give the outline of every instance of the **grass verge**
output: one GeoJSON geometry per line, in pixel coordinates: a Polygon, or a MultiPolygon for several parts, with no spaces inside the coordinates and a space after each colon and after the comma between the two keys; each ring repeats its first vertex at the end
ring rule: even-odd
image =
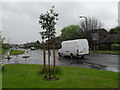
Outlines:
{"type": "MultiPolygon", "coordinates": [[[[9,53],[12,55],[22,54],[26,51],[20,50],[13,50],[9,53]]],[[[2,55],[3,54],[9,50],[10,49],[3,49],[2,51],[2,55]]]]}
{"type": "Polygon", "coordinates": [[[5,65],[4,70],[2,74],[3,83],[2,81],[3,88],[117,88],[118,86],[118,74],[117,72],[105,71],[92,69],[84,68],[72,67],[60,66],[56,66],[59,67],[61,70],[61,74],[58,74],[57,77],[59,77],[59,80],[51,81],[46,81],[43,76],[43,74],[40,74],[40,70],[42,70],[43,66],[41,65],[36,65],[28,64],[30,65],[24,64],[8,64],[10,65],[5,65]]]}
{"type": "Polygon", "coordinates": [[[0,69],[0,90],[2,89],[2,71],[0,69]]]}
{"type": "Polygon", "coordinates": [[[120,51],[89,51],[92,52],[105,54],[120,54],[120,51]]]}
{"type": "Polygon", "coordinates": [[[9,50],[10,49],[2,49],[2,54],[3,54],[9,50]]]}
{"type": "Polygon", "coordinates": [[[22,54],[26,51],[20,50],[13,50],[9,53],[12,55],[22,54]]]}

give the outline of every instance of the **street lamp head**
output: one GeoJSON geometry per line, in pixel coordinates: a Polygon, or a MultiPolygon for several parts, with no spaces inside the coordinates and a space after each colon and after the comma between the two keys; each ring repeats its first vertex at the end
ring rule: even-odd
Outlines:
{"type": "Polygon", "coordinates": [[[84,16],[79,16],[79,18],[87,18],[84,16]]]}
{"type": "Polygon", "coordinates": [[[79,18],[83,18],[83,16],[79,16],[79,18]]]}

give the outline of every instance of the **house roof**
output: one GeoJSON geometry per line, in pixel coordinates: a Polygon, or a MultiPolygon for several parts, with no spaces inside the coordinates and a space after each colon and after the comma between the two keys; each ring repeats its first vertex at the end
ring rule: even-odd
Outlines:
{"type": "Polygon", "coordinates": [[[91,32],[95,33],[99,33],[100,34],[104,32],[105,33],[109,34],[109,32],[103,28],[104,29],[99,29],[91,30],[91,32]]]}
{"type": "Polygon", "coordinates": [[[100,43],[115,43],[118,39],[118,35],[116,34],[110,34],[105,40],[100,43]]]}

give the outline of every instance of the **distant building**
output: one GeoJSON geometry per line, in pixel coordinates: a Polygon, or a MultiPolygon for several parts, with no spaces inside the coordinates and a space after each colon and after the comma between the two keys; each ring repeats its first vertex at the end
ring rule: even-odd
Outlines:
{"type": "Polygon", "coordinates": [[[110,34],[105,40],[100,43],[102,44],[106,44],[108,46],[108,50],[111,50],[112,44],[115,44],[118,40],[118,35],[116,34],[110,34]]]}
{"type": "Polygon", "coordinates": [[[120,26],[120,0],[118,3],[118,26],[120,26]]]}
{"type": "Polygon", "coordinates": [[[90,46],[90,50],[94,50],[97,49],[97,44],[101,44],[109,35],[109,32],[103,28],[102,29],[92,30],[89,31],[89,35],[90,33],[92,37],[90,40],[88,38],[90,46]],[[92,39],[92,40],[91,41],[91,39],[92,39]]]}
{"type": "Polygon", "coordinates": [[[100,29],[92,31],[93,32],[98,34],[98,41],[96,42],[100,42],[99,43],[103,41],[109,36],[109,32],[107,31],[103,28],[104,29],[100,29]]]}

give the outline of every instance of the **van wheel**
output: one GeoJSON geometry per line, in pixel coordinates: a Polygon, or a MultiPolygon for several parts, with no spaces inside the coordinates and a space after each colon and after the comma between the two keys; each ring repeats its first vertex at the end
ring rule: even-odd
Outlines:
{"type": "Polygon", "coordinates": [[[70,54],[70,57],[73,58],[73,54],[70,54]]]}
{"type": "Polygon", "coordinates": [[[80,57],[82,58],[83,59],[84,59],[84,55],[80,57]]]}
{"type": "Polygon", "coordinates": [[[61,57],[63,56],[59,53],[61,52],[58,53],[60,59],[60,57],[61,57]]]}
{"type": "Polygon", "coordinates": [[[59,53],[58,52],[59,59],[57,60],[61,60],[62,55],[59,53]]]}

